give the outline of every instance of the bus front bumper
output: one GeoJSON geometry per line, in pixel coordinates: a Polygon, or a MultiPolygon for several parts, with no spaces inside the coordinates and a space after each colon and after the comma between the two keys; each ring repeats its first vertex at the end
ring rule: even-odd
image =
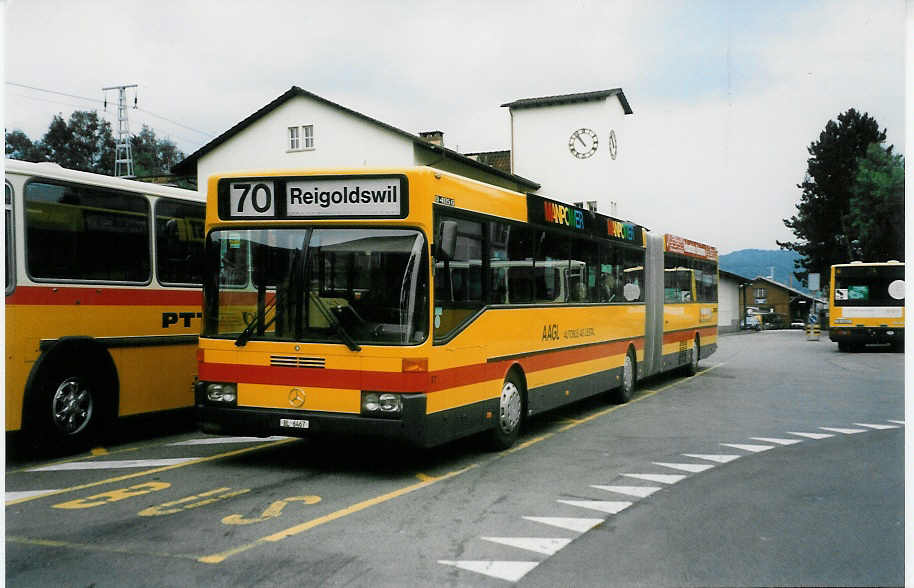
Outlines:
{"type": "Polygon", "coordinates": [[[400,441],[419,446],[427,446],[424,419],[427,401],[423,394],[403,394],[402,399],[403,407],[399,418],[363,416],[365,415],[215,405],[198,401],[196,405],[196,420],[201,431],[209,434],[265,437],[274,435],[297,437],[328,436],[378,437],[400,441]]]}

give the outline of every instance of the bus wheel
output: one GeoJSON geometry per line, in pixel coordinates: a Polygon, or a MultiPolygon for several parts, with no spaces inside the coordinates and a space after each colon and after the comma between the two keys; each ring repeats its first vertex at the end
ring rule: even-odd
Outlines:
{"type": "Polygon", "coordinates": [[[513,371],[508,373],[504,381],[499,400],[499,408],[498,419],[491,433],[491,444],[494,449],[501,450],[511,447],[518,437],[522,420],[523,410],[523,386],[519,381],[518,377],[513,371]]]}
{"type": "Polygon", "coordinates": [[[85,449],[98,433],[103,411],[100,401],[99,388],[95,381],[79,369],[68,366],[61,366],[48,372],[42,381],[36,403],[32,408],[33,432],[35,439],[42,448],[55,453],[69,453],[85,449]]]}
{"type": "Polygon", "coordinates": [[[618,403],[627,403],[633,398],[637,379],[636,362],[633,350],[629,347],[624,360],[622,370],[622,380],[620,385],[616,391],[615,398],[618,403]]]}
{"type": "Polygon", "coordinates": [[[700,341],[698,335],[696,335],[693,342],[693,346],[691,350],[689,363],[685,367],[685,371],[688,376],[694,376],[698,371],[698,365],[700,357],[700,341]]]}

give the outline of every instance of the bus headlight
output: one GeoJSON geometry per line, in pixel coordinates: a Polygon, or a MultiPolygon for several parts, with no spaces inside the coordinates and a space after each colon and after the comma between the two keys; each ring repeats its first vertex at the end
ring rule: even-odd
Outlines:
{"type": "Polygon", "coordinates": [[[362,392],[362,401],[361,406],[362,414],[368,416],[398,416],[402,411],[402,403],[400,394],[371,392],[362,392]]]}
{"type": "Polygon", "coordinates": [[[206,397],[210,402],[228,404],[234,404],[237,399],[237,389],[235,384],[227,383],[209,383],[206,387],[206,397]]]}

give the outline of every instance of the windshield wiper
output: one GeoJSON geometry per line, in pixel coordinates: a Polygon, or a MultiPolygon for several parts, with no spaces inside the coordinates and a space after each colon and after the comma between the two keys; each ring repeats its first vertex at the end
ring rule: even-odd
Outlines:
{"type": "Polygon", "coordinates": [[[327,321],[333,326],[336,333],[351,351],[361,351],[361,348],[345,329],[340,321],[327,306],[315,293],[309,291],[309,294],[315,305],[327,321]]]}
{"type": "MultiPolygon", "coordinates": [[[[263,312],[257,312],[254,317],[246,326],[239,336],[235,341],[235,345],[239,347],[245,346],[254,332],[255,328],[260,321],[266,318],[267,314],[274,309],[278,297],[274,295],[273,301],[263,309],[263,312]]],[[[275,312],[268,322],[264,323],[263,328],[264,330],[272,325],[276,318],[275,312]]]]}

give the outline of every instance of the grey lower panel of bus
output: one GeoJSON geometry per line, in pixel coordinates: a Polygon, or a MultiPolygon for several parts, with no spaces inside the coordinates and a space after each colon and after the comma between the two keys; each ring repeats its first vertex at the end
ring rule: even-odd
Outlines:
{"type": "Polygon", "coordinates": [[[664,244],[662,235],[655,235],[648,233],[645,264],[645,291],[646,313],[644,357],[638,368],[638,375],[642,378],[655,374],[666,368],[662,359],[664,287],[664,244]]]}
{"type": "Polygon", "coordinates": [[[558,407],[562,405],[589,397],[618,387],[621,381],[622,367],[534,388],[528,390],[528,415],[538,414],[558,407]]]}

